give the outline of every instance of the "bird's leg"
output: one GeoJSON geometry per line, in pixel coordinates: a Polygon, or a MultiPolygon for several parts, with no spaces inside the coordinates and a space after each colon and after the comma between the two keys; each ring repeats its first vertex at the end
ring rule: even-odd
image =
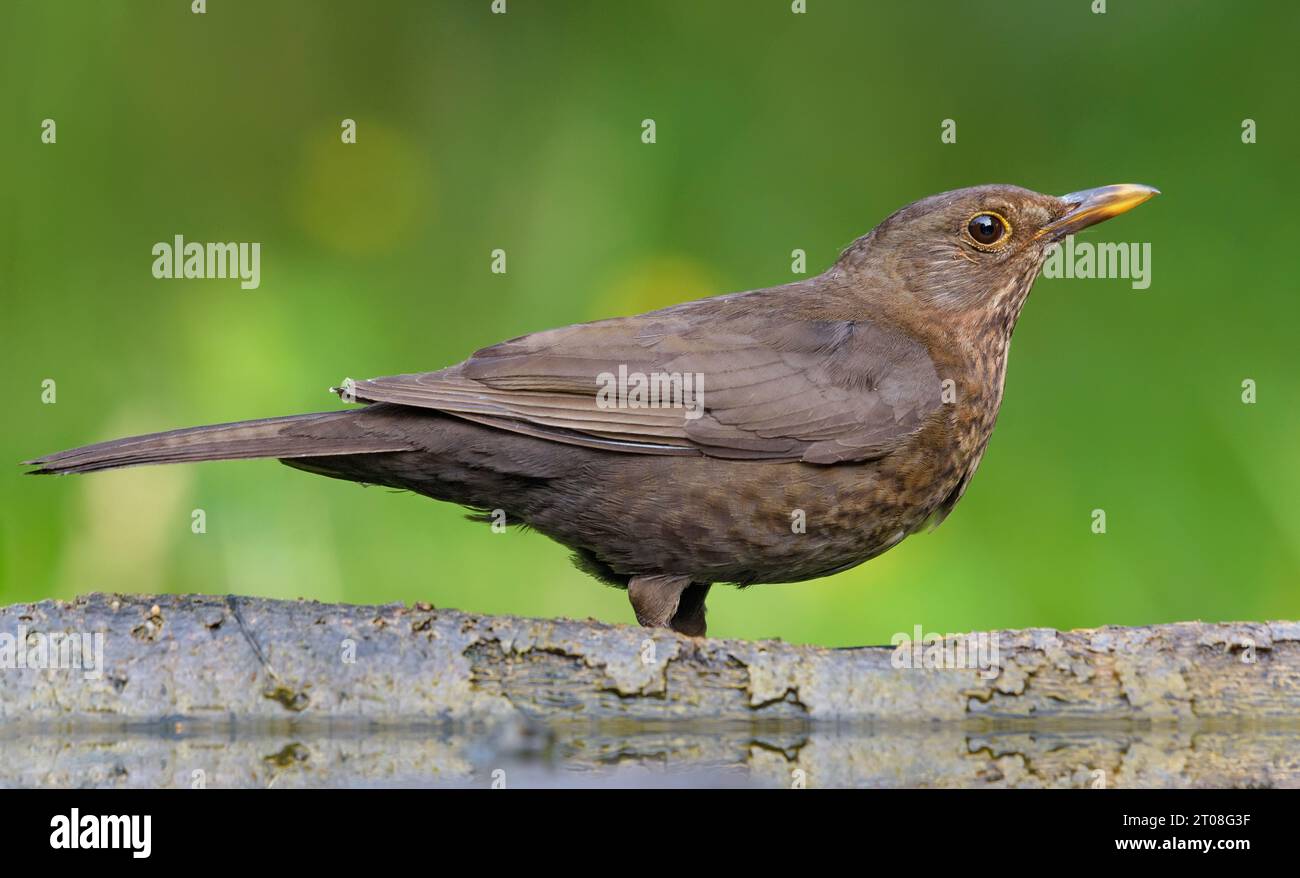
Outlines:
{"type": "Polygon", "coordinates": [[[670,628],[680,633],[692,636],[703,636],[705,632],[705,599],[711,584],[692,582],[688,576],[660,575],[633,576],[628,583],[628,595],[638,621],[644,627],[670,628]]]}
{"type": "Polygon", "coordinates": [[[705,601],[711,587],[710,583],[692,582],[681,594],[677,610],[670,623],[671,628],[679,633],[690,636],[703,637],[706,633],[706,612],[705,601]]]}

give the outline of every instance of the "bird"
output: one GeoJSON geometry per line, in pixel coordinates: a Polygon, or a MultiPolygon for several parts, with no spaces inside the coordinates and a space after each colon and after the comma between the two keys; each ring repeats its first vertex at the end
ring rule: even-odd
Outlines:
{"type": "Polygon", "coordinates": [[[1055,197],[1011,185],[989,184],[943,192],[902,207],[849,245],[826,272],[782,285],[696,300],[649,312],[544,330],[489,346],[448,368],[346,382],[333,390],[355,407],[175,430],[102,442],[26,461],[33,474],[83,473],[149,464],[267,458],[322,476],[406,490],[468,508],[474,518],[527,526],[571,549],[576,567],[626,592],[639,625],[696,637],[706,635],[706,599],[712,586],[799,582],[840,573],[876,557],[919,530],[938,525],[962,499],[987,448],[1002,401],[1010,340],[1028,294],[1054,244],[1160,194],[1150,186],[1118,183],[1055,197]]]}

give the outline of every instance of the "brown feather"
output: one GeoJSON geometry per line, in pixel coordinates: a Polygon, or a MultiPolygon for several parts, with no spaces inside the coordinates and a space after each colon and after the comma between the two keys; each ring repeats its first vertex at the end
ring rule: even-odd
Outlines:
{"type": "Polygon", "coordinates": [[[290,416],[187,428],[102,442],[25,461],[27,465],[37,466],[34,474],[81,473],[152,464],[263,458],[287,458],[411,450],[419,446],[412,439],[379,428],[381,421],[356,410],[290,416]]]}
{"type": "Polygon", "coordinates": [[[773,323],[753,319],[777,305],[766,300],[789,293],[787,287],[691,303],[644,315],[548,330],[485,348],[460,365],[434,372],[389,376],[357,382],[350,387],[357,400],[427,408],[563,443],[628,452],[678,454],[685,448],[707,456],[830,463],[876,458],[917,432],[940,406],[940,380],[926,349],[914,339],[868,319],[773,323]],[[703,376],[702,417],[688,418],[682,408],[603,407],[598,403],[599,374],[618,374],[620,367],[643,374],[688,373],[703,376]]]}

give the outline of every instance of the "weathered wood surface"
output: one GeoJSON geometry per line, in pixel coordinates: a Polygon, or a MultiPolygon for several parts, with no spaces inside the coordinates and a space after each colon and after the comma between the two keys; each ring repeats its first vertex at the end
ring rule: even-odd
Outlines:
{"type": "Polygon", "coordinates": [[[69,668],[0,671],[0,783],[75,785],[224,785],[384,784],[597,783],[1014,786],[1300,786],[1300,623],[1184,624],[1062,632],[1044,629],[996,632],[997,660],[991,671],[895,668],[890,647],[839,649],[704,639],[595,622],[486,617],[418,606],[356,606],[211,596],[94,596],[68,603],[51,601],[0,608],[0,642],[5,634],[105,633],[102,674],[69,668]]]}

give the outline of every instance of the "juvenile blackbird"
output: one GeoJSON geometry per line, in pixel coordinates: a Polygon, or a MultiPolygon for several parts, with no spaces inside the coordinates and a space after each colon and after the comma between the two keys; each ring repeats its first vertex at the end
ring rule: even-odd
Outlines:
{"type": "Polygon", "coordinates": [[[1121,213],[1159,193],[1150,187],[1125,183],[1055,197],[1008,185],[987,185],[938,194],[902,208],[848,248],[826,273],[785,285],[689,302],[649,313],[542,331],[494,345],[449,368],[348,383],[340,391],[362,408],[198,427],[100,443],[31,460],[35,473],[78,473],[137,465],[267,457],[329,477],[406,489],[530,526],[573,550],[578,567],[627,590],[639,623],[699,636],[705,633],[705,599],[712,583],[754,584],[800,581],[844,571],[882,553],[928,522],[939,523],[962,497],[983,455],[999,412],[1010,336],[1051,243],[1121,213]],[[662,381],[658,397],[635,391],[639,381],[662,381]]]}

